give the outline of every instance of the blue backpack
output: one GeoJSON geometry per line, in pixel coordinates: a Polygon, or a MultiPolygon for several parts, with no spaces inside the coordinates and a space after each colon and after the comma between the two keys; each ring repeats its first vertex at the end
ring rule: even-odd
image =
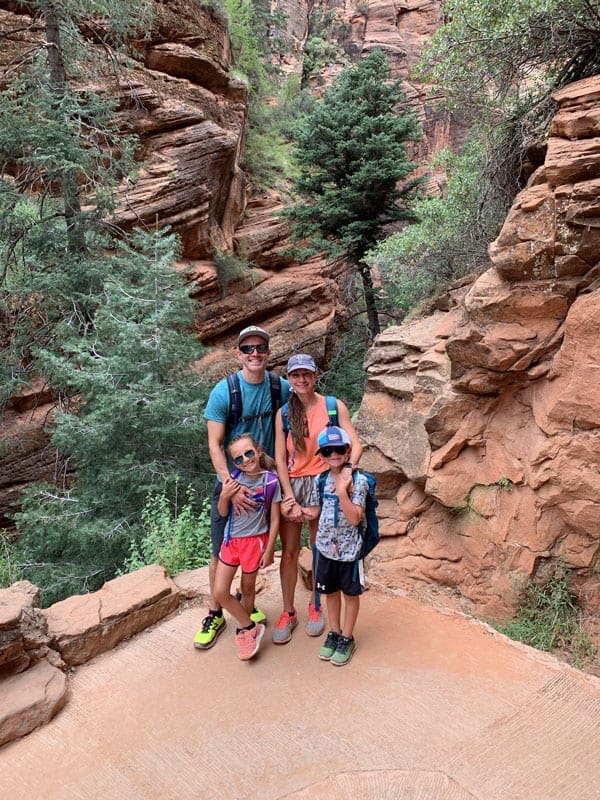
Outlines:
{"type": "MultiPolygon", "coordinates": [[[[332,426],[339,426],[337,400],[334,396],[326,396],[325,398],[328,417],[327,427],[332,426]]],[[[282,422],[284,435],[287,435],[290,429],[289,418],[289,407],[287,402],[281,406],[282,418],[282,422]]]]}
{"type": "MultiPolygon", "coordinates": [[[[379,531],[379,522],[376,511],[378,505],[378,501],[376,495],[376,480],[374,475],[369,472],[357,469],[353,471],[353,480],[356,473],[362,474],[367,478],[368,484],[365,507],[365,515],[358,527],[362,540],[362,544],[358,558],[363,559],[376,547],[380,540],[379,531]]],[[[319,498],[319,504],[322,506],[325,484],[330,470],[326,470],[318,475],[317,482],[319,498]]],[[[337,511],[338,497],[334,495],[336,502],[336,513],[337,511]]]]}

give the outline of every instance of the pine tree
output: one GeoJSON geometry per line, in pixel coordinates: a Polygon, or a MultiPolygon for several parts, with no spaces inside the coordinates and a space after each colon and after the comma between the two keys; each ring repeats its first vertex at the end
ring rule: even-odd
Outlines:
{"type": "Polygon", "coordinates": [[[17,553],[22,575],[42,586],[46,603],[68,594],[97,588],[126,562],[131,538],[138,535],[146,497],[162,491],[168,496],[197,479],[199,469],[200,409],[206,390],[189,367],[201,352],[191,333],[193,308],[175,264],[178,253],[177,237],[161,230],[125,232],[114,226],[115,190],[132,167],[136,138],[125,134],[115,100],[88,87],[101,72],[106,86],[107,68],[128,57],[126,42],[135,27],[147,28],[147,0],[40,3],[25,4],[32,14],[30,33],[42,34],[38,44],[14,67],[0,98],[0,251],[1,258],[0,313],[6,324],[1,355],[5,399],[20,384],[41,376],[55,392],[59,403],[49,431],[60,458],[55,483],[29,487],[16,518],[19,535],[17,553]]]}
{"type": "Polygon", "coordinates": [[[296,138],[295,153],[301,172],[294,187],[302,199],[290,211],[296,239],[308,237],[312,240],[311,252],[323,249],[332,255],[345,258],[361,275],[370,334],[375,338],[380,329],[375,292],[370,268],[363,260],[365,254],[383,234],[386,225],[394,221],[414,219],[409,206],[418,182],[407,178],[417,165],[407,158],[406,144],[419,138],[419,129],[414,115],[402,106],[404,99],[397,81],[390,81],[390,68],[384,53],[376,50],[342,73],[301,125],[296,138]]]}

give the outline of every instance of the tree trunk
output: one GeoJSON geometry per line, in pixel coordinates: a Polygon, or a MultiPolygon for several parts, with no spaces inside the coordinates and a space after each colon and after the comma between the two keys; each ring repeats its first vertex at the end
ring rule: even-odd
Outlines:
{"type": "MultiPolygon", "coordinates": [[[[44,12],[45,28],[47,44],[48,62],[50,69],[50,82],[53,90],[60,101],[65,96],[68,86],[66,73],[64,65],[58,17],[55,7],[51,3],[44,12]]],[[[65,174],[62,180],[62,193],[69,245],[69,249],[73,252],[82,252],[86,249],[77,179],[75,173],[71,170],[65,174]]]]}
{"type": "Polygon", "coordinates": [[[378,313],[376,303],[376,297],[373,284],[371,269],[367,264],[361,263],[358,268],[362,279],[365,304],[371,343],[380,332],[380,326],[378,313]]]}

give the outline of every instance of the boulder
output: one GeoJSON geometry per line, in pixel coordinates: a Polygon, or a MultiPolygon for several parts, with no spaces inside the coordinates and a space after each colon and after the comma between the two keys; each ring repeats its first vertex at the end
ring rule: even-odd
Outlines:
{"type": "Polygon", "coordinates": [[[66,664],[75,665],[83,663],[103,652],[112,648],[121,641],[148,627],[177,609],[180,601],[180,595],[174,583],[160,566],[152,565],[109,581],[98,591],[90,594],[73,596],[52,605],[46,611],[48,631],[53,647],[59,651],[66,664]]]}
{"type": "Polygon", "coordinates": [[[36,728],[48,722],[66,703],[68,696],[67,678],[63,672],[45,661],[41,661],[26,671],[0,680],[0,746],[29,733],[36,728]]]}

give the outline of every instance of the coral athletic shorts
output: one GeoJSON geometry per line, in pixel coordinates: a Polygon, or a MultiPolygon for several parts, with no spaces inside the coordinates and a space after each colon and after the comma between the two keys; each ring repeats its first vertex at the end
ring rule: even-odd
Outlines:
{"type": "Polygon", "coordinates": [[[219,559],[225,564],[229,566],[241,566],[242,573],[253,573],[258,570],[261,558],[265,551],[268,541],[268,533],[264,534],[230,539],[229,543],[223,543],[219,552],[219,559]]]}

